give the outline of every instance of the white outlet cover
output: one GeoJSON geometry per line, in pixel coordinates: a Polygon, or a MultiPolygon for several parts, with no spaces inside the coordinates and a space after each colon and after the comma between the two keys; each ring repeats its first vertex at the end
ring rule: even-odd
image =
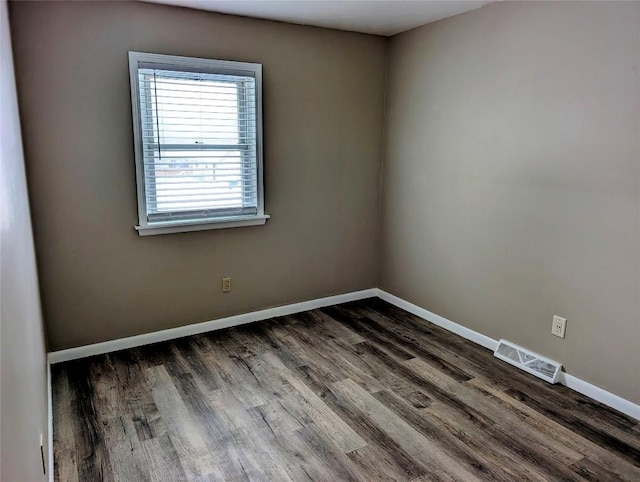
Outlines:
{"type": "Polygon", "coordinates": [[[566,319],[556,315],[555,314],[553,318],[552,329],[552,334],[561,338],[565,338],[567,320],[566,319]]]}

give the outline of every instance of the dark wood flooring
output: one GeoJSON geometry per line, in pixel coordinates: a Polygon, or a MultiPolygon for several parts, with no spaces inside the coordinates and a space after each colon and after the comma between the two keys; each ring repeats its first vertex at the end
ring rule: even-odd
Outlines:
{"type": "Polygon", "coordinates": [[[617,480],[640,481],[640,427],[637,421],[562,386],[551,386],[494,358],[491,352],[380,300],[368,299],[206,334],[53,366],[54,441],[55,475],[57,481],[86,481],[333,480],[465,480],[617,480]]]}

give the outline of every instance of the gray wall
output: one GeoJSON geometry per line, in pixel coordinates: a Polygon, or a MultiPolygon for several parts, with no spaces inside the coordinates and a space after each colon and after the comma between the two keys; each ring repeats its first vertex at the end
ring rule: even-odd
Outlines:
{"type": "Polygon", "coordinates": [[[11,5],[18,82],[45,316],[51,350],[56,350],[183,325],[293,302],[374,287],[376,283],[381,141],[387,39],[380,37],[229,16],[153,4],[108,2],[19,2],[11,5]],[[132,226],[137,224],[131,115],[127,55],[128,50],[263,63],[264,76],[265,206],[272,218],[265,226],[139,238],[132,226]],[[222,276],[233,277],[233,292],[223,295],[219,287],[222,276]]]}
{"type": "Polygon", "coordinates": [[[635,402],[640,403],[640,80],[640,2],[505,2],[492,5],[393,37],[391,42],[384,170],[381,287],[444,317],[495,338],[504,337],[564,363],[569,372],[635,402]],[[549,332],[554,313],[568,318],[566,339],[554,338],[549,332]]]}
{"type": "Polygon", "coordinates": [[[40,433],[44,435],[45,445],[47,440],[46,351],[38,291],[38,283],[25,175],[24,162],[8,21],[7,5],[4,0],[0,2],[0,249],[0,380],[0,418],[2,425],[0,445],[0,480],[7,482],[47,480],[43,475],[40,451],[40,433]]]}

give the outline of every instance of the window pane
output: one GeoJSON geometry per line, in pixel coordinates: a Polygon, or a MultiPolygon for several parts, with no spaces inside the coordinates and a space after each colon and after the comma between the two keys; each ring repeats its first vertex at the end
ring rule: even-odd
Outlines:
{"type": "Polygon", "coordinates": [[[157,153],[147,169],[148,174],[147,185],[154,188],[147,190],[147,204],[149,213],[166,213],[178,211],[204,210],[226,208],[238,208],[256,206],[257,181],[252,161],[243,162],[242,150],[202,150],[198,151],[186,150],[157,153]]]}
{"type": "Polygon", "coordinates": [[[140,69],[142,107],[149,115],[143,121],[143,136],[149,141],[162,144],[192,144],[211,145],[248,144],[255,136],[255,113],[252,108],[255,98],[255,79],[248,77],[226,76],[210,74],[198,74],[148,69],[140,69]]]}
{"type": "Polygon", "coordinates": [[[229,82],[195,81],[183,81],[178,84],[170,80],[160,78],[151,84],[155,90],[156,102],[154,106],[154,114],[157,118],[157,126],[160,144],[237,144],[239,140],[238,89],[236,84],[229,82]]]}

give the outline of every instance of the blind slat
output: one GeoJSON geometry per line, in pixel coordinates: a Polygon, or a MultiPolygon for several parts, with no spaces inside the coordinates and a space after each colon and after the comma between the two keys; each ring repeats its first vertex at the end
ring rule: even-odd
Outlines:
{"type": "MultiPolygon", "coordinates": [[[[170,188],[165,184],[158,183],[155,187],[155,191],[167,194],[184,194],[184,196],[214,194],[223,194],[236,191],[236,193],[240,193],[240,186],[224,186],[216,187],[200,186],[202,187],[193,186],[188,188],[184,187],[176,187],[170,188]]],[[[246,195],[255,192],[255,188],[248,187],[242,191],[246,195]]],[[[223,180],[219,180],[218,183],[227,183],[230,181],[223,180]]]]}
{"type": "Polygon", "coordinates": [[[242,205],[244,199],[249,200],[244,204],[255,204],[255,196],[244,196],[239,194],[235,196],[223,196],[225,195],[211,196],[206,198],[198,199],[193,198],[189,199],[184,199],[174,196],[174,197],[162,195],[163,196],[158,195],[157,206],[169,206],[178,205],[182,206],[191,205],[196,205],[204,207],[209,207],[220,206],[220,203],[228,204],[231,202],[242,205]]]}

